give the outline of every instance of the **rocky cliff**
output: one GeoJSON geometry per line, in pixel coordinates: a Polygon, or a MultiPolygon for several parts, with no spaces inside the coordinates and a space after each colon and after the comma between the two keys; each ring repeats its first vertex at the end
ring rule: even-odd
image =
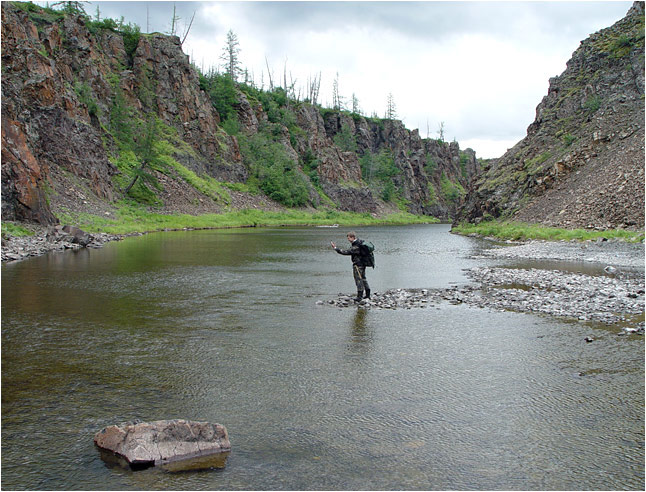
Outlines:
{"type": "MultiPolygon", "coordinates": [[[[380,214],[400,208],[445,219],[452,217],[479,165],[472,150],[460,151],[458,144],[421,139],[417,131],[408,130],[398,121],[370,119],[287,99],[276,109],[267,106],[267,98],[254,88],[235,87],[234,115],[239,129],[226,131],[216,96],[204,90],[204,77],[190,64],[178,37],[159,34],[141,34],[137,29],[114,22],[95,22],[80,13],[64,13],[27,3],[2,2],[2,219],[53,224],[61,214],[82,212],[111,216],[126,193],[127,183],[144,170],[145,123],[153,114],[159,122],[154,135],[164,146],[150,147],[147,153],[164,151],[164,166],[151,166],[145,171],[154,178],[143,203],[163,212],[204,213],[251,206],[276,209],[294,203],[302,207],[323,207],[380,214]],[[288,200],[263,181],[280,174],[298,182],[299,201],[288,200]],[[261,152],[270,149],[275,156],[277,144],[280,148],[281,169],[274,169],[261,152]]],[[[141,202],[141,195],[127,197],[141,202]]]]}
{"type": "Polygon", "coordinates": [[[470,190],[458,219],[477,222],[487,218],[502,217],[521,221],[568,228],[644,228],[644,2],[636,2],[624,18],[611,27],[597,32],[581,43],[561,75],[550,80],[549,91],[536,109],[536,119],[528,128],[526,137],[501,157],[489,162],[470,190]]]}

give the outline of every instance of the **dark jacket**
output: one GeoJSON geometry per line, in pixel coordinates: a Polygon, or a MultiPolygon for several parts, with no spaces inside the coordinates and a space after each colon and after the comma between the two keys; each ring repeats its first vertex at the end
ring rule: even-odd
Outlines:
{"type": "Polygon", "coordinates": [[[344,250],[337,247],[335,249],[336,252],[342,255],[351,255],[353,265],[364,266],[360,252],[360,248],[359,246],[363,241],[357,237],[351,244],[351,248],[344,250]]]}

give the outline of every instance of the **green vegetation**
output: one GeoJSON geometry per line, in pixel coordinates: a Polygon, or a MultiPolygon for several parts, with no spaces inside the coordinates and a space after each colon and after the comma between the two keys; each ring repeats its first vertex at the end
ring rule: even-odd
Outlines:
{"type": "Polygon", "coordinates": [[[283,126],[288,128],[291,140],[304,133],[297,125],[296,118],[285,90],[279,87],[271,91],[262,91],[246,84],[236,84],[230,76],[212,71],[205,75],[200,75],[200,86],[208,95],[223,121],[222,128],[230,135],[237,137],[245,165],[250,171],[248,186],[250,191],[259,190],[271,198],[288,207],[299,207],[307,204],[309,197],[309,188],[306,176],[312,178],[316,175],[314,186],[318,186],[318,177],[315,170],[318,164],[312,158],[305,164],[302,172],[281,141],[283,137],[283,126]],[[268,117],[268,121],[259,125],[258,133],[251,135],[241,135],[237,113],[238,89],[245,93],[251,104],[261,104],[268,117]]]}
{"type": "Polygon", "coordinates": [[[593,46],[614,58],[621,58],[631,53],[633,49],[641,47],[643,50],[645,36],[644,23],[644,15],[638,15],[632,17],[627,25],[624,25],[621,31],[613,30],[607,30],[605,36],[601,36],[594,41],[593,46]]]}
{"type": "Polygon", "coordinates": [[[320,181],[317,169],[318,170],[319,162],[314,153],[309,149],[305,153],[305,154],[302,160],[303,170],[310,180],[311,183],[317,188],[319,187],[320,181]]]}
{"type": "Polygon", "coordinates": [[[3,238],[9,236],[20,237],[27,236],[31,236],[35,234],[28,229],[18,224],[10,222],[4,221],[1,225],[1,234],[3,238]]]}
{"type": "Polygon", "coordinates": [[[44,22],[49,23],[55,22],[61,20],[65,17],[65,12],[61,10],[55,10],[51,8],[44,8],[31,2],[11,2],[13,6],[28,13],[30,19],[38,26],[44,22]]]}
{"type": "Polygon", "coordinates": [[[437,194],[434,186],[433,183],[429,182],[428,184],[428,188],[429,198],[426,204],[428,206],[436,204],[438,200],[437,194]]]}
{"type": "Polygon", "coordinates": [[[366,152],[359,160],[363,179],[373,191],[377,193],[384,201],[392,201],[401,197],[401,193],[394,185],[393,178],[400,175],[402,171],[396,166],[391,150],[384,147],[378,153],[366,152]]]}
{"type": "Polygon", "coordinates": [[[466,179],[468,177],[467,168],[467,163],[469,162],[470,158],[470,154],[467,154],[469,153],[463,151],[459,151],[459,158],[461,173],[462,177],[466,179]]]}
{"type": "Polygon", "coordinates": [[[577,139],[577,137],[569,133],[566,133],[561,136],[562,143],[567,147],[571,146],[577,139]]]}
{"type": "Polygon", "coordinates": [[[589,114],[594,114],[601,106],[601,102],[602,102],[601,98],[597,95],[593,95],[588,98],[584,104],[584,110],[589,114]]]}
{"type": "Polygon", "coordinates": [[[212,71],[205,75],[200,74],[199,78],[200,88],[205,91],[210,98],[213,105],[219,114],[222,121],[228,120],[236,116],[235,106],[237,103],[237,98],[236,85],[232,78],[225,75],[212,71]]]}
{"type": "Polygon", "coordinates": [[[442,173],[440,183],[441,188],[441,192],[444,198],[448,201],[453,203],[457,203],[466,193],[464,189],[459,183],[455,183],[449,180],[443,171],[442,173]]]}
{"type": "Polygon", "coordinates": [[[644,241],[644,232],[625,231],[621,229],[600,231],[580,229],[568,229],[556,228],[524,223],[492,220],[477,224],[463,223],[453,226],[452,232],[464,235],[475,234],[487,237],[493,237],[505,240],[524,240],[535,239],[555,241],[569,241],[574,240],[581,241],[592,240],[601,238],[610,239],[618,239],[630,242],[644,241]]]}
{"type": "Polygon", "coordinates": [[[525,161],[524,168],[528,174],[536,174],[542,167],[541,165],[545,162],[551,157],[551,151],[546,151],[546,152],[539,154],[532,158],[525,161]]]}
{"type": "Polygon", "coordinates": [[[89,115],[98,117],[101,116],[101,111],[96,101],[92,95],[92,90],[88,84],[84,83],[77,82],[74,88],[80,101],[87,106],[89,115]]]}
{"type": "Polygon", "coordinates": [[[346,124],[342,124],[341,131],[334,136],[334,142],[342,151],[347,152],[357,152],[358,148],[356,138],[352,132],[351,128],[346,124]]]}
{"type": "Polygon", "coordinates": [[[205,195],[213,199],[215,202],[229,204],[231,200],[231,197],[227,190],[227,186],[208,175],[200,176],[183,166],[173,159],[169,163],[179,177],[205,195]]]}
{"type": "Polygon", "coordinates": [[[432,176],[435,172],[437,169],[437,164],[430,154],[426,154],[426,156],[424,168],[428,176],[432,176]]]}
{"type": "MultiPolygon", "coordinates": [[[[633,37],[626,34],[622,34],[613,40],[610,46],[610,52],[614,57],[619,58],[628,55],[640,39],[639,37],[633,37]]],[[[643,40],[643,33],[641,36],[641,40],[643,40]]]]}
{"type": "Polygon", "coordinates": [[[311,212],[295,210],[288,210],[280,212],[272,212],[249,209],[218,214],[208,214],[199,216],[185,215],[167,215],[149,212],[143,207],[132,203],[122,202],[116,214],[117,218],[113,219],[87,214],[74,214],[70,213],[58,214],[62,223],[74,223],[84,230],[92,233],[103,232],[114,234],[123,234],[180,229],[195,229],[273,226],[309,226],[337,224],[343,226],[374,225],[393,225],[417,223],[435,223],[438,219],[417,216],[402,212],[375,219],[371,214],[334,211],[311,212]]]}
{"type": "Polygon", "coordinates": [[[117,141],[120,148],[120,152],[115,164],[121,173],[114,177],[118,187],[122,190],[124,195],[129,196],[140,202],[150,205],[155,205],[160,203],[156,193],[161,187],[156,178],[154,172],[167,172],[169,167],[177,167],[173,156],[175,149],[171,143],[165,138],[173,134],[173,130],[162,123],[154,114],[150,113],[145,121],[135,118],[126,121],[126,128],[118,129],[117,133],[130,136],[137,135],[131,139],[117,141]]]}
{"type": "Polygon", "coordinates": [[[271,198],[284,205],[291,207],[297,207],[305,205],[309,199],[308,185],[305,176],[298,168],[297,163],[293,161],[282,144],[273,140],[272,134],[268,135],[265,130],[250,136],[240,136],[239,141],[244,163],[251,172],[248,182],[249,186],[256,186],[271,198]]]}

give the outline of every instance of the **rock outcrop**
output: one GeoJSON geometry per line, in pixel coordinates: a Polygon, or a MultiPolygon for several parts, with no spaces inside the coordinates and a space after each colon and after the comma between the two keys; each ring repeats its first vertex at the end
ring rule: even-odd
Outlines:
{"type": "Polygon", "coordinates": [[[146,423],[125,424],[109,426],[97,433],[94,438],[94,442],[99,448],[110,451],[124,458],[132,467],[139,468],[162,465],[171,463],[230,451],[231,447],[225,427],[219,424],[181,420],[163,420],[146,423]]]}
{"type": "Polygon", "coordinates": [[[82,27],[80,20],[69,17],[60,23],[48,24],[39,30],[24,12],[3,3],[2,8],[2,216],[3,220],[32,220],[46,225],[57,221],[49,204],[49,195],[54,184],[52,177],[59,173],[80,178],[94,195],[110,201],[114,194],[111,177],[117,170],[111,163],[103,146],[97,117],[98,109],[92,111],[80,101],[74,89],[78,76],[88,81],[95,81],[96,91],[106,91],[109,86],[99,75],[105,67],[96,45],[90,42],[88,36],[78,35],[82,27]]]}
{"type": "Polygon", "coordinates": [[[525,138],[501,157],[491,161],[470,190],[457,220],[476,222],[489,218],[503,217],[521,221],[565,228],[644,228],[644,2],[635,2],[625,18],[608,28],[591,35],[573,54],[564,73],[551,79],[548,93],[537,107],[535,120],[529,127],[525,138]]]}

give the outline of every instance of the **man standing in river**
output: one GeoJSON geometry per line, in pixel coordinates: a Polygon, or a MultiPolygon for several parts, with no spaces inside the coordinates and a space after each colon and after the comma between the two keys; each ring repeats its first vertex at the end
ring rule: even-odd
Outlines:
{"type": "Polygon", "coordinates": [[[331,241],[331,245],[337,253],[344,255],[351,255],[353,270],[353,274],[357,290],[357,296],[354,300],[357,302],[361,301],[364,297],[364,290],[365,292],[365,298],[369,299],[371,292],[366,277],[365,271],[367,265],[364,264],[363,257],[360,250],[361,239],[358,239],[355,232],[348,232],[347,238],[351,245],[350,249],[343,250],[337,247],[335,243],[331,241]]]}

